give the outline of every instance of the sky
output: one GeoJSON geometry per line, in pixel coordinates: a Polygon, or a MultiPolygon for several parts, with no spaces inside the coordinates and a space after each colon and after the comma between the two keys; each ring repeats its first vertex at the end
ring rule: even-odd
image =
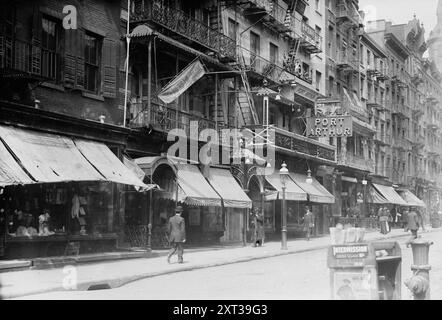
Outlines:
{"type": "Polygon", "coordinates": [[[359,0],[359,8],[365,12],[367,18],[367,15],[374,18],[368,20],[376,20],[383,19],[392,21],[395,24],[401,24],[406,23],[413,18],[413,14],[416,14],[416,18],[420,20],[421,23],[424,23],[425,33],[425,37],[428,38],[430,31],[437,25],[437,18],[436,13],[438,0],[359,0]]]}

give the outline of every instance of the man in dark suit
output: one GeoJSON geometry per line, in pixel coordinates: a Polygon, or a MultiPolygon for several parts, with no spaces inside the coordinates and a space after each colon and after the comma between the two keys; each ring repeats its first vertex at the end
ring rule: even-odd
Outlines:
{"type": "Polygon", "coordinates": [[[178,263],[183,263],[183,244],[186,240],[185,227],[185,220],[181,216],[182,211],[183,213],[183,209],[181,206],[177,206],[175,210],[175,215],[169,219],[168,229],[169,239],[171,246],[167,259],[168,263],[170,263],[170,259],[177,251],[178,257],[178,263]]]}

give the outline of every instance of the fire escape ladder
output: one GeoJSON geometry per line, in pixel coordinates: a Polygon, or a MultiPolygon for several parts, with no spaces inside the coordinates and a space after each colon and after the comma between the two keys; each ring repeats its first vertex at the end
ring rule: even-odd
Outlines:
{"type": "Polygon", "coordinates": [[[244,125],[254,125],[259,124],[259,118],[255,108],[254,102],[251,93],[250,85],[248,79],[246,71],[245,62],[242,52],[239,52],[239,65],[240,73],[242,84],[242,88],[239,89],[238,96],[238,101],[239,109],[242,119],[244,125]]]}

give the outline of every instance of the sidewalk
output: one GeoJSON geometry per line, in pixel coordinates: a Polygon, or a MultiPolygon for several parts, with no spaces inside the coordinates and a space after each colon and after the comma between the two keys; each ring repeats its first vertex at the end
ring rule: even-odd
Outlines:
{"type": "MultiPolygon", "coordinates": [[[[183,264],[167,264],[165,257],[166,251],[158,252],[157,257],[114,261],[108,261],[100,263],[77,265],[73,268],[58,268],[42,270],[29,270],[0,273],[0,299],[4,299],[53,291],[65,291],[64,285],[69,285],[71,279],[76,277],[76,290],[87,290],[92,286],[102,286],[106,288],[115,288],[136,280],[172,273],[211,267],[272,257],[327,248],[330,244],[330,237],[313,238],[309,241],[299,239],[288,241],[288,250],[281,250],[281,242],[270,242],[259,248],[250,246],[244,247],[230,247],[219,249],[206,248],[208,250],[194,249],[185,250],[183,264]]],[[[386,237],[377,232],[366,233],[365,240],[371,241],[389,238],[409,237],[410,233],[405,233],[403,229],[395,229],[386,237]]],[[[430,229],[425,232],[442,232],[442,229],[430,229]]]]}

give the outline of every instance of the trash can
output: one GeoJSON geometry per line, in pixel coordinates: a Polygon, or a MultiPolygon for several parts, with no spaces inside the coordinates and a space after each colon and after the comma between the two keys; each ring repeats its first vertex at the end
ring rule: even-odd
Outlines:
{"type": "Polygon", "coordinates": [[[331,298],[334,300],[401,300],[401,250],[398,242],[389,242],[376,242],[352,243],[331,245],[328,250],[328,257],[327,261],[330,272],[330,278],[331,298]]]}

